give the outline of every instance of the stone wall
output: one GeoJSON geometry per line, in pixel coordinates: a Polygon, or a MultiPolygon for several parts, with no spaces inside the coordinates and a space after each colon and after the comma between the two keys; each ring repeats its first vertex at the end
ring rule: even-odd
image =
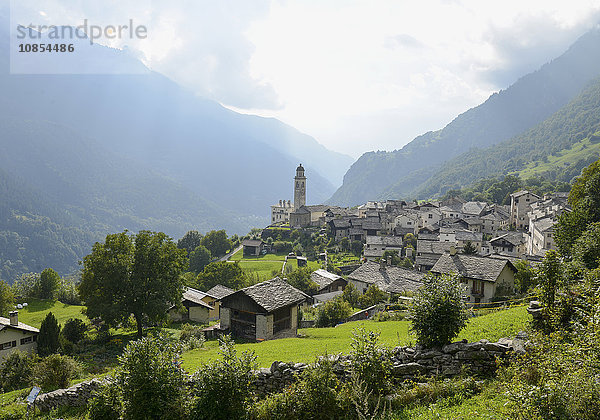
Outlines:
{"type": "MultiPolygon", "coordinates": [[[[494,373],[497,368],[497,361],[505,358],[511,352],[520,353],[524,352],[524,344],[527,336],[520,332],[514,340],[502,339],[495,343],[484,340],[472,343],[461,341],[450,344],[437,349],[423,349],[419,347],[396,347],[391,351],[392,376],[398,380],[415,380],[425,376],[435,376],[450,377],[460,374],[463,370],[472,375],[486,376],[494,373]]],[[[309,365],[302,363],[287,363],[275,361],[270,368],[262,368],[254,372],[255,378],[255,390],[261,395],[280,391],[294,382],[297,378],[309,365]]],[[[96,379],[75,385],[67,389],[63,389],[40,395],[36,401],[36,406],[43,410],[47,410],[61,406],[81,406],[86,405],[93,392],[103,386],[103,381],[96,379]]],[[[333,363],[333,371],[342,380],[348,380],[350,376],[350,355],[331,355],[330,359],[333,363]]]]}

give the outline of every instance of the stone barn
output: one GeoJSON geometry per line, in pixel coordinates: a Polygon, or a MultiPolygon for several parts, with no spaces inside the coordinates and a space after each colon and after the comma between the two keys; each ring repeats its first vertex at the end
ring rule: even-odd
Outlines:
{"type": "Polygon", "coordinates": [[[229,330],[233,336],[259,341],[278,338],[293,337],[297,335],[298,313],[298,305],[310,297],[278,277],[275,278],[240,290],[225,297],[221,301],[221,330],[229,330]]]}

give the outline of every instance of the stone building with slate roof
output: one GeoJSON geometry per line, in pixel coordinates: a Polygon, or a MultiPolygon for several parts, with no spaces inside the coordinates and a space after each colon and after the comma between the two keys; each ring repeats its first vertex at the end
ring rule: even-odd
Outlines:
{"type": "Polygon", "coordinates": [[[298,317],[298,305],[311,297],[293,287],[278,277],[270,280],[239,290],[221,299],[221,321],[220,325],[222,330],[229,330],[233,336],[259,341],[278,338],[295,337],[297,333],[298,317]]]}
{"type": "Polygon", "coordinates": [[[378,263],[368,261],[363,264],[348,276],[348,280],[359,292],[364,293],[370,285],[374,285],[391,295],[398,295],[408,291],[414,291],[422,285],[422,279],[424,275],[418,271],[387,265],[385,259],[378,263]]]}
{"type": "Polygon", "coordinates": [[[0,317],[0,363],[11,353],[16,350],[27,352],[34,352],[37,348],[37,337],[39,333],[38,329],[18,321],[18,311],[13,311],[8,314],[10,318],[0,317]]]}
{"type": "Polygon", "coordinates": [[[517,271],[513,264],[509,260],[470,255],[458,254],[443,254],[439,259],[431,270],[432,273],[439,274],[458,274],[468,286],[468,301],[476,303],[488,303],[495,295],[499,288],[511,293],[514,289],[514,276],[517,271]]]}
{"type": "Polygon", "coordinates": [[[449,252],[451,247],[456,245],[452,242],[441,242],[438,240],[433,240],[417,239],[416,259],[415,257],[416,268],[420,271],[423,272],[430,270],[436,263],[443,254],[445,252],[449,252]]]}
{"type": "Polygon", "coordinates": [[[218,307],[215,308],[215,298],[201,291],[185,286],[181,302],[184,308],[179,308],[174,305],[168,311],[168,315],[171,320],[178,321],[190,321],[202,323],[207,323],[211,320],[218,319],[219,315],[218,307]]]}
{"type": "Polygon", "coordinates": [[[347,284],[347,281],[342,277],[336,274],[331,273],[323,269],[319,269],[311,273],[311,280],[318,285],[319,289],[316,294],[320,294],[338,291],[343,291],[347,284]]]}

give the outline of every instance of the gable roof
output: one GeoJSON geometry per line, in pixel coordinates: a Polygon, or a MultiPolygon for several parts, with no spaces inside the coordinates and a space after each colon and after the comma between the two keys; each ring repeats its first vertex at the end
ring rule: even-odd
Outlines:
{"type": "Polygon", "coordinates": [[[433,240],[417,239],[417,248],[416,252],[419,253],[442,254],[449,251],[452,246],[456,246],[456,244],[452,242],[442,242],[438,240],[433,240]]]}
{"type": "Polygon", "coordinates": [[[219,300],[235,292],[234,290],[222,285],[219,284],[214,286],[206,292],[206,294],[215,298],[219,300]]]}
{"type": "Polygon", "coordinates": [[[311,280],[316,283],[319,287],[320,290],[328,286],[337,280],[344,278],[334,273],[331,273],[323,269],[318,269],[311,274],[311,280]]]}
{"type": "Polygon", "coordinates": [[[240,290],[227,296],[222,300],[226,301],[232,299],[234,296],[242,294],[250,298],[259,306],[268,312],[272,312],[278,309],[291,305],[300,303],[309,297],[308,295],[290,285],[279,277],[276,277],[270,280],[256,284],[240,290]]]}
{"type": "Polygon", "coordinates": [[[455,232],[455,239],[458,241],[466,241],[481,242],[483,239],[483,234],[481,233],[462,230],[460,230],[455,232]]]}
{"type": "Polygon", "coordinates": [[[23,331],[34,333],[39,333],[39,329],[36,328],[24,323],[18,321],[18,325],[11,325],[10,322],[10,318],[0,317],[0,331],[5,330],[3,329],[11,328],[23,331]]]}
{"type": "Polygon", "coordinates": [[[507,265],[515,272],[517,271],[511,262],[505,259],[498,259],[471,255],[457,254],[452,256],[448,254],[443,254],[431,270],[431,272],[441,274],[449,274],[453,273],[458,274],[464,277],[491,282],[495,282],[500,274],[507,265]]]}
{"type": "Polygon", "coordinates": [[[402,247],[403,242],[402,237],[396,236],[373,236],[371,235],[366,237],[366,245],[384,245],[388,247],[402,247]]]}
{"type": "Polygon", "coordinates": [[[413,291],[419,288],[422,284],[422,280],[424,274],[414,270],[410,270],[393,266],[385,266],[382,270],[379,263],[367,261],[349,275],[348,279],[377,286],[381,290],[390,293],[401,293],[405,291],[413,291]]]}
{"type": "Polygon", "coordinates": [[[263,244],[263,240],[246,239],[242,241],[242,245],[245,246],[255,247],[260,246],[263,244]]]}
{"type": "Polygon", "coordinates": [[[185,287],[182,297],[182,302],[186,300],[193,303],[208,309],[214,309],[201,299],[205,298],[208,294],[193,288],[189,287],[185,287]]]}

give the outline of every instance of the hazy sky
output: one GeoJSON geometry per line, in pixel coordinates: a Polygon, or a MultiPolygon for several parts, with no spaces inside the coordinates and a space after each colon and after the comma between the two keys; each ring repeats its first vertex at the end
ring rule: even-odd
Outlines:
{"type": "Polygon", "coordinates": [[[553,0],[457,1],[448,0],[412,1],[386,0],[241,0],[237,1],[217,0],[61,0],[36,1],[17,0],[19,13],[30,7],[31,19],[53,24],[74,24],[85,18],[95,22],[119,23],[130,18],[148,25],[148,40],[110,40],[112,46],[133,48],[147,65],[197,92],[237,111],[276,117],[313,136],[327,147],[357,157],[365,151],[398,149],[419,134],[441,128],[459,114],[480,103],[495,91],[508,87],[516,79],[562,53],[573,41],[600,21],[600,1],[553,0]]]}

